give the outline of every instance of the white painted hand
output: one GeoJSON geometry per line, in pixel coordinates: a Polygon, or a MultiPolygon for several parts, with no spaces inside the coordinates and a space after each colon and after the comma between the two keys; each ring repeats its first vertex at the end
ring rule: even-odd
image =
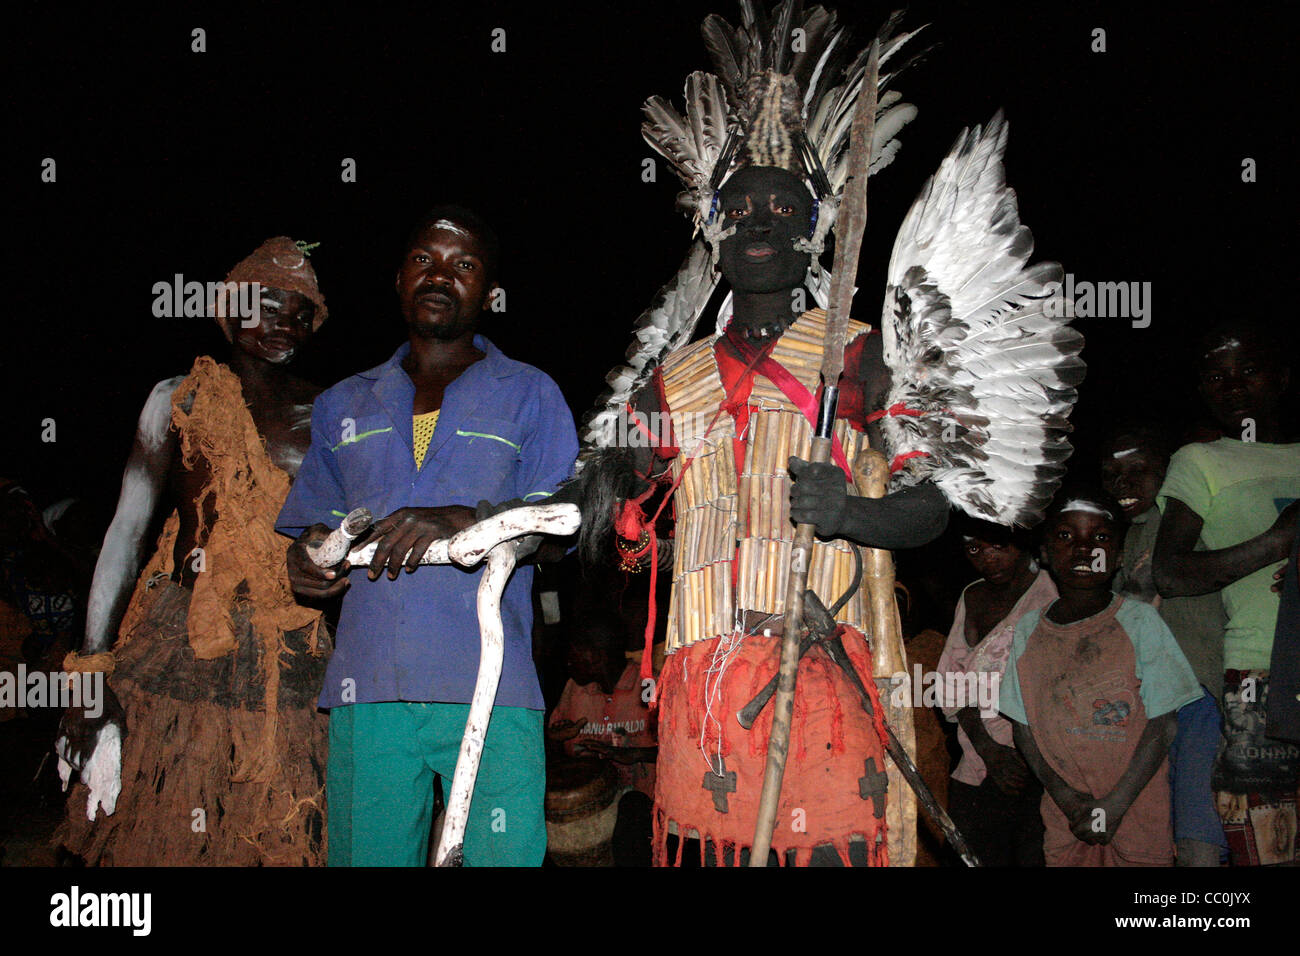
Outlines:
{"type": "MultiPolygon", "coordinates": [[[[121,727],[115,722],[111,721],[104,724],[96,734],[94,749],[81,768],[81,779],[90,790],[86,805],[87,818],[93,822],[98,808],[102,806],[106,815],[113,815],[121,788],[121,727]]],[[[67,760],[67,737],[59,737],[55,744],[58,761],[57,770],[62,783],[62,789],[66,791],[74,768],[67,760]]]]}

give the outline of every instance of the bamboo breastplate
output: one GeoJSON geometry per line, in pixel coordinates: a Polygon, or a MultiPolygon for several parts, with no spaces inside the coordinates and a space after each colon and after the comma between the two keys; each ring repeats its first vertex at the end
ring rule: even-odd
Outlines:
{"type": "MultiPolygon", "coordinates": [[[[670,355],[663,367],[664,390],[679,453],[672,466],[674,480],[693,456],[675,495],[677,517],[672,591],[667,628],[667,652],[739,629],[748,611],[781,619],[794,532],[789,516],[788,456],[810,457],[812,426],[780,389],[760,374],[755,376],[748,404],[750,412],[744,444],[737,447],[734,419],[724,411],[704,434],[726,397],[714,356],[714,336],[670,355]]],[[[811,392],[817,391],[826,323],[824,310],[806,312],[779,340],[771,356],[811,392]]],[[[847,588],[855,571],[852,552],[846,542],[814,542],[808,584],[829,607],[847,588]]],[[[866,444],[865,436],[840,419],[834,427],[849,463],[866,444]]],[[[866,608],[859,590],[836,617],[865,631],[866,608]]],[[[850,322],[849,340],[871,328],[863,323],[850,322]]]]}

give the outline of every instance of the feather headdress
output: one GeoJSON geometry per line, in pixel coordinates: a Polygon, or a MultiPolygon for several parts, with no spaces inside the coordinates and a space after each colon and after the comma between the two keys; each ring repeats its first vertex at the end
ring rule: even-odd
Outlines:
{"type": "MultiPolygon", "coordinates": [[[[717,74],[694,72],[686,82],[684,116],[662,97],[652,96],[644,104],[643,136],[669,163],[687,188],[678,203],[712,242],[722,225],[710,222],[714,194],[734,171],[748,165],[774,165],[804,177],[821,206],[812,245],[819,250],[830,230],[847,175],[849,133],[854,108],[865,79],[868,44],[856,52],[850,50],[850,30],[839,24],[836,13],[817,5],[805,11],[801,2],[786,0],[769,15],[752,0],[741,0],[741,24],[737,28],[715,14],[706,18],[701,29],[717,74]]],[[[885,69],[904,44],[924,28],[896,34],[903,13],[895,12],[875,35],[880,44],[879,98],[870,172],[874,174],[889,164],[898,151],[897,133],[917,114],[889,85],[915,57],[885,69]]]]}
{"type": "MultiPolygon", "coordinates": [[[[747,165],[777,165],[803,177],[819,204],[816,226],[807,248],[814,253],[807,281],[815,299],[824,305],[830,276],[816,261],[834,220],[847,173],[849,134],[854,106],[864,86],[868,43],[859,52],[850,48],[850,29],[839,24],[836,13],[817,5],[805,10],[802,0],[785,0],[769,13],[756,0],[740,0],[741,24],[735,27],[716,14],[705,18],[701,31],[717,73],[693,72],[686,80],[684,114],[662,97],[652,96],[644,104],[643,137],[662,156],[687,188],[678,197],[678,208],[696,224],[697,237],[680,269],[637,320],[626,364],[611,371],[597,408],[584,417],[582,437],[585,447],[612,445],[620,412],[668,353],[689,342],[718,281],[715,256],[723,225],[709,216],[716,192],[731,174],[747,165]],[[697,236],[701,230],[713,254],[697,236]]],[[[888,166],[899,149],[898,132],[917,112],[887,85],[913,58],[885,72],[884,66],[917,31],[895,34],[902,13],[894,13],[880,30],[880,91],[870,173],[888,166]]]]}
{"type": "MultiPolygon", "coordinates": [[[[1065,322],[1071,308],[1059,301],[1062,270],[1058,263],[1027,264],[1034,245],[1030,230],[1020,222],[1015,192],[1006,185],[1003,161],[1009,131],[1000,111],[985,128],[966,129],[914,202],[897,234],[891,258],[881,325],[885,362],[892,378],[881,430],[898,467],[894,487],[931,479],[954,505],[975,516],[1010,525],[1035,524],[1058,487],[1071,451],[1069,418],[1085,368],[1080,356],[1084,337],[1065,322]]],[[[822,306],[831,281],[816,261],[848,174],[849,135],[854,106],[865,79],[867,50],[852,54],[834,13],[786,0],[769,16],[751,0],[741,0],[742,23],[736,28],[714,15],[704,20],[703,34],[718,73],[694,73],[687,79],[685,116],[657,96],[645,101],[644,137],[666,158],[686,187],[678,204],[715,248],[722,227],[710,221],[714,195],[734,170],[755,163],[780,166],[802,175],[820,204],[807,285],[822,306]]],[[[610,373],[604,408],[588,416],[583,437],[587,447],[611,444],[619,412],[666,354],[688,342],[719,278],[698,234],[681,268],[639,320],[627,365],[610,373]]],[[[891,163],[899,148],[897,133],[917,112],[888,84],[911,60],[882,69],[917,31],[895,35],[901,14],[893,14],[879,32],[881,70],[870,174],[891,163]]]]}

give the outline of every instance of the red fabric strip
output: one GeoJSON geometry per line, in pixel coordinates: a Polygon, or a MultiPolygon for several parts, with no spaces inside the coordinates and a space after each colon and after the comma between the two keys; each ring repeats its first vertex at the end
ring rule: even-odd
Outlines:
{"type": "MultiPolygon", "coordinates": [[[[765,356],[756,366],[757,370],[772,382],[804,415],[815,430],[817,423],[817,401],[796,377],[769,356],[765,356]]],[[[832,432],[832,459],[843,471],[848,481],[852,484],[853,476],[838,436],[832,432]]]]}
{"type": "Polygon", "coordinates": [[[901,469],[907,460],[922,456],[929,457],[929,453],[921,450],[918,450],[897,455],[892,460],[890,466],[890,473],[895,473],[901,469]]]}
{"type": "Polygon", "coordinates": [[[631,403],[628,403],[625,410],[628,421],[638,429],[647,439],[648,447],[658,449],[661,447],[658,437],[652,434],[643,422],[641,415],[637,414],[631,403]]]}
{"type": "Polygon", "coordinates": [[[885,417],[912,416],[918,417],[927,414],[925,411],[911,408],[901,403],[897,403],[887,409],[875,411],[866,416],[865,422],[870,423],[880,420],[885,417]]]}

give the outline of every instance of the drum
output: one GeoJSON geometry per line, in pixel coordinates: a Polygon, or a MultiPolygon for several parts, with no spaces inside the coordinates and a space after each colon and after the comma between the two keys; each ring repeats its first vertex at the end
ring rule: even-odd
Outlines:
{"type": "Polygon", "coordinates": [[[600,867],[613,866],[612,840],[618,813],[619,782],[616,768],[608,762],[591,758],[565,758],[550,763],[547,773],[547,788],[544,804],[549,854],[556,865],[570,867],[600,867]]]}

